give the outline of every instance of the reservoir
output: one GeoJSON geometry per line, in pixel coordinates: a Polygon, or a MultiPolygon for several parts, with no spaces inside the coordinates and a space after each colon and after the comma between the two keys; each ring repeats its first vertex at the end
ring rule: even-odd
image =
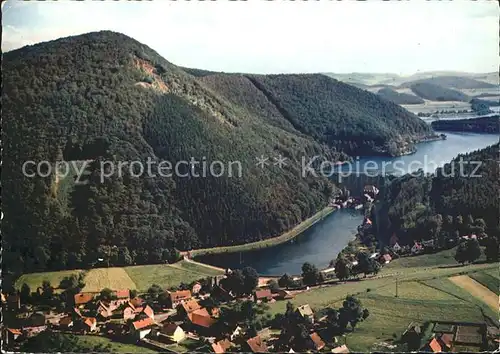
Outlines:
{"type": "MultiPolygon", "coordinates": [[[[361,224],[363,219],[362,212],[352,210],[342,209],[334,212],[311,227],[294,240],[271,248],[240,253],[215,255],[199,257],[200,261],[220,267],[233,269],[248,266],[255,268],[262,275],[281,275],[285,273],[296,275],[301,274],[301,267],[304,262],[309,262],[320,268],[328,267],[329,261],[336,258],[338,253],[354,238],[357,228],[361,224]]],[[[446,133],[447,139],[418,144],[416,154],[393,158],[387,157],[365,157],[358,159],[359,163],[358,168],[354,164],[350,167],[352,172],[365,172],[376,165],[381,169],[383,161],[387,164],[385,174],[402,174],[395,169],[400,165],[405,172],[413,172],[421,168],[426,172],[432,172],[437,168],[450,161],[459,154],[471,152],[499,142],[499,136],[491,134],[451,133],[446,133]],[[366,165],[367,161],[372,161],[370,165],[366,165]]],[[[349,166],[344,165],[341,170],[345,172],[349,166]]],[[[354,186],[351,175],[351,185],[354,186]]]]}

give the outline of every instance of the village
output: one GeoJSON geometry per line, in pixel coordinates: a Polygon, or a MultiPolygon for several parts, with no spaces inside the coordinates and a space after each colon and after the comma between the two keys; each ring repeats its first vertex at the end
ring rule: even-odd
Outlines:
{"type": "MultiPolygon", "coordinates": [[[[73,275],[63,279],[57,288],[46,282],[34,292],[22,288],[16,292],[2,295],[3,321],[2,336],[5,347],[11,350],[20,350],[25,342],[43,333],[57,333],[106,338],[113,342],[130,344],[158,352],[187,352],[191,351],[220,353],[231,352],[319,352],[346,353],[350,352],[344,336],[370,315],[370,309],[364,308],[357,298],[347,294],[341,308],[313,308],[307,303],[291,304],[297,294],[324,287],[341,286],[343,282],[381,278],[380,269],[398,258],[437,252],[433,240],[416,242],[410,245],[400,245],[396,234],[391,237],[387,246],[377,250],[366,245],[366,238],[372,234],[373,222],[366,215],[358,230],[357,241],[348,245],[328,268],[320,270],[308,263],[303,264],[302,274],[293,276],[286,274],[279,278],[260,277],[253,268],[227,269],[220,275],[203,278],[188,284],[182,283],[174,288],[164,289],[153,283],[145,294],[133,289],[115,290],[104,288],[99,292],[84,292],[84,279],[73,275]],[[286,313],[274,313],[274,318],[268,313],[269,305],[279,301],[286,302],[286,313]]],[[[458,329],[476,334],[475,340],[482,346],[484,328],[465,324],[450,324],[448,332],[440,330],[425,343],[418,342],[422,331],[419,324],[410,323],[402,338],[412,349],[433,352],[451,351],[453,334],[458,338],[458,329]]],[[[365,197],[368,203],[379,192],[374,186],[366,186],[365,197]]],[[[481,238],[474,235],[461,236],[462,241],[481,238]]],[[[461,240],[450,240],[449,249],[461,240]]],[[[445,328],[445,324],[435,323],[434,328],[445,328]]],[[[183,258],[193,263],[188,252],[183,258]]]]}

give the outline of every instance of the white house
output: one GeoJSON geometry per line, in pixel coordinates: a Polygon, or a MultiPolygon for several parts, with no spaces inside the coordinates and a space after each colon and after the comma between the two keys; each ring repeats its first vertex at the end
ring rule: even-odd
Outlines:
{"type": "Polygon", "coordinates": [[[138,339],[142,339],[146,337],[152,330],[152,326],[155,324],[154,320],[148,317],[144,319],[136,321],[131,324],[131,331],[136,338],[138,339]]]}
{"type": "Polygon", "coordinates": [[[399,252],[402,248],[397,242],[392,246],[392,250],[395,252],[399,252]]]}

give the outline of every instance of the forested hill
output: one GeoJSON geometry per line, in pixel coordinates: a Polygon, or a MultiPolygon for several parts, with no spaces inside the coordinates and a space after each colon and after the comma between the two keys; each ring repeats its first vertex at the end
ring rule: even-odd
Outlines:
{"type": "Polygon", "coordinates": [[[99,257],[113,265],[157,263],[175,259],[174,247],[182,250],[204,246],[242,243],[278,235],[325,206],[335,187],[325,178],[301,177],[301,158],[321,155],[332,161],[342,160],[357,152],[398,153],[398,148],[432,132],[428,126],[405,110],[376,96],[320,75],[241,76],[188,72],[170,63],[146,46],[124,35],[103,31],[40,44],[5,53],[3,59],[3,183],[3,259],[8,271],[15,272],[92,266],[99,257]],[[189,177],[161,177],[154,163],[151,170],[155,177],[133,177],[127,166],[118,173],[118,162],[167,160],[173,164],[192,158],[210,163],[216,159],[225,163],[226,173],[221,177],[195,177],[184,164],[179,171],[189,177]],[[23,162],[28,161],[48,161],[52,169],[56,161],[67,161],[75,166],[69,176],[25,177],[22,172],[23,162]],[[242,177],[230,177],[227,171],[229,162],[241,161],[242,177]],[[101,182],[104,161],[115,161],[115,172],[101,182]],[[270,157],[270,167],[263,169],[255,165],[257,156],[270,157]],[[273,157],[287,157],[287,166],[281,169],[272,165],[273,157]],[[74,180],[74,170],[84,167],[88,174],[77,184],[74,180]]]}
{"type": "Polygon", "coordinates": [[[431,123],[432,128],[436,130],[445,131],[472,132],[481,133],[493,133],[497,134],[500,133],[500,118],[499,114],[494,116],[473,118],[456,120],[438,120],[431,123]]]}
{"type": "Polygon", "coordinates": [[[468,154],[458,156],[452,161],[436,172],[435,176],[413,176],[407,175],[393,180],[381,190],[377,198],[373,212],[374,222],[381,238],[387,241],[392,234],[396,234],[399,238],[401,244],[410,244],[414,241],[436,239],[441,246],[448,237],[462,236],[471,233],[485,233],[491,236],[500,237],[499,220],[498,197],[500,191],[499,168],[499,143],[487,148],[468,154]],[[462,165],[463,174],[459,173],[462,165]]]}

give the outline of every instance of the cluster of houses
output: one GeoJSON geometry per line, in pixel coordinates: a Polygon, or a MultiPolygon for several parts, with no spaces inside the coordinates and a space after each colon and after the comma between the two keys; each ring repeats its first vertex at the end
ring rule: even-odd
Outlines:
{"type": "MultiPolygon", "coordinates": [[[[217,307],[203,307],[203,300],[211,296],[231,302],[236,298],[224,289],[217,280],[214,280],[211,294],[200,293],[201,285],[197,283],[187,290],[165,291],[161,305],[158,300],[144,300],[141,296],[132,298],[128,289],[114,291],[108,299],[103,299],[100,293],[82,292],[74,295],[70,310],[63,313],[45,312],[34,312],[19,326],[2,326],[2,336],[5,344],[15,348],[25,339],[47,330],[84,335],[99,335],[155,347],[162,351],[172,351],[168,345],[180,345],[188,339],[200,343],[199,350],[217,353],[225,353],[235,346],[245,351],[259,353],[273,350],[272,339],[269,329],[262,330],[254,336],[248,336],[241,327],[228,328],[227,324],[219,320],[222,311],[217,307]]],[[[252,300],[256,303],[269,302],[292,299],[294,295],[290,292],[282,289],[273,292],[269,289],[258,289],[247,300],[252,300]]],[[[2,296],[3,308],[18,312],[21,308],[19,295],[2,296]]],[[[326,344],[317,333],[313,332],[309,336],[312,347],[320,351],[326,344]]],[[[302,305],[296,310],[300,315],[314,323],[314,314],[309,305],[302,305]]],[[[346,348],[336,352],[348,352],[346,348]]]]}

